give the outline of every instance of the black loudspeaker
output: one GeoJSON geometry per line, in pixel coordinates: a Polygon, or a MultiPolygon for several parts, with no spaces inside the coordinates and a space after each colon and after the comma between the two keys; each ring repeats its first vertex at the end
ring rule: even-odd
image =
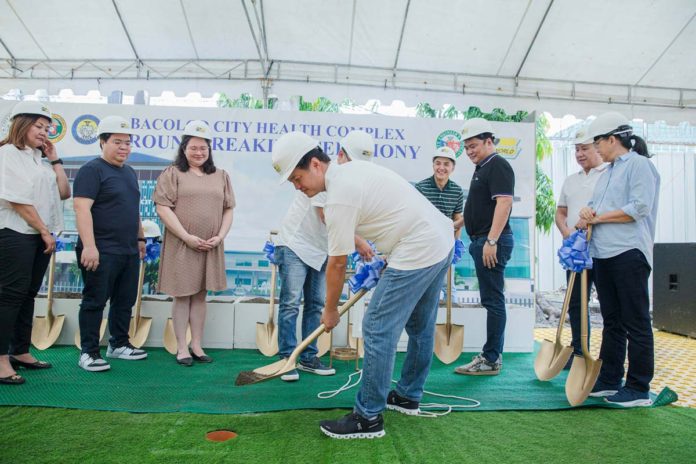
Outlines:
{"type": "Polygon", "coordinates": [[[696,243],[656,243],[654,248],[653,299],[653,324],[655,328],[662,330],[696,338],[696,243]]]}

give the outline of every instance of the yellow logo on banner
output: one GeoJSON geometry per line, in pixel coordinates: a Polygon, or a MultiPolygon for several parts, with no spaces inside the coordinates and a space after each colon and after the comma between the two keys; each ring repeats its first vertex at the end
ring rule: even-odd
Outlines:
{"type": "Polygon", "coordinates": [[[506,158],[513,159],[517,158],[521,151],[520,144],[520,140],[516,138],[506,137],[508,138],[500,138],[499,142],[496,148],[497,153],[501,155],[506,158]]]}

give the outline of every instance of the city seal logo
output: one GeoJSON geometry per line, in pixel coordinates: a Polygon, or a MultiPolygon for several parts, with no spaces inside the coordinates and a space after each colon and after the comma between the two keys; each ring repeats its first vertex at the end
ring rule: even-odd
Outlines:
{"type": "Polygon", "coordinates": [[[438,135],[436,139],[436,148],[448,147],[454,151],[456,157],[459,158],[464,151],[464,146],[461,135],[458,131],[452,130],[446,130],[438,135]]]}
{"type": "Polygon", "coordinates": [[[96,116],[87,114],[81,116],[76,119],[72,126],[72,135],[77,142],[87,145],[94,143],[98,139],[97,131],[99,120],[96,116]]]}
{"type": "Polygon", "coordinates": [[[48,134],[49,140],[53,143],[57,143],[61,141],[64,137],[66,132],[66,121],[61,115],[53,113],[52,116],[53,121],[49,128],[49,132],[48,134]]]}

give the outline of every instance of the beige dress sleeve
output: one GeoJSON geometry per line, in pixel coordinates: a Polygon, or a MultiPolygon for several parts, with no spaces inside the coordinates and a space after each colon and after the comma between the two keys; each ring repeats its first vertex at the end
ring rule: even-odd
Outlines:
{"type": "Polygon", "coordinates": [[[177,168],[174,166],[168,166],[160,175],[157,181],[156,187],[152,198],[155,203],[164,206],[172,208],[176,206],[178,194],[178,183],[177,168]]]}
{"type": "Polygon", "coordinates": [[[224,209],[233,208],[237,205],[236,204],[234,193],[229,174],[223,170],[224,176],[225,187],[224,188],[224,196],[223,207],[224,209]]]}

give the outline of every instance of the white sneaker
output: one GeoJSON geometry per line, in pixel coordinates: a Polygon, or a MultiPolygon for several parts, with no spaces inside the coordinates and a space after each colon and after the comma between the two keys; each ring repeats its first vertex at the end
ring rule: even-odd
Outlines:
{"type": "Polygon", "coordinates": [[[78,362],[78,366],[85,370],[92,372],[97,372],[102,371],[109,370],[111,366],[101,357],[99,353],[82,353],[78,362]]]}
{"type": "Polygon", "coordinates": [[[129,343],[125,345],[117,348],[114,348],[109,344],[106,355],[107,357],[128,360],[139,360],[147,358],[147,352],[144,350],[136,348],[129,343]]]}

